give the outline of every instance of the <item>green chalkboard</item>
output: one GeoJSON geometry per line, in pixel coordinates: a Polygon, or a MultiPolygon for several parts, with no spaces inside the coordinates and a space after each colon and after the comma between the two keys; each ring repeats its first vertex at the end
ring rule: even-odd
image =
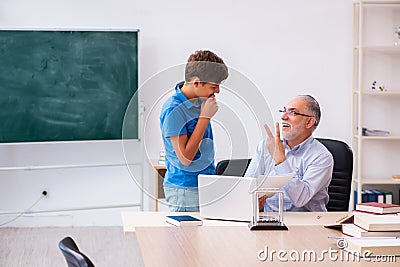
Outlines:
{"type": "Polygon", "coordinates": [[[111,140],[125,138],[138,139],[138,114],[136,109],[128,120],[131,125],[132,132],[122,134],[122,128],[125,112],[129,102],[133,96],[137,97],[138,79],[138,31],[64,31],[42,30],[0,30],[0,142],[6,143],[13,142],[29,142],[87,140],[111,140]]]}

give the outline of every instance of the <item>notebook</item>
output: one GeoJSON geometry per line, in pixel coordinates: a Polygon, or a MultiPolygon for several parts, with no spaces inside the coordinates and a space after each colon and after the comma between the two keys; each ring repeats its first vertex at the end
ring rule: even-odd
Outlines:
{"type": "Polygon", "coordinates": [[[198,179],[200,214],[201,217],[209,219],[215,219],[239,221],[251,221],[253,213],[252,198],[251,192],[258,188],[282,188],[295,174],[291,173],[289,174],[274,176],[263,176],[258,178],[234,176],[210,175],[199,175],[198,179]]]}

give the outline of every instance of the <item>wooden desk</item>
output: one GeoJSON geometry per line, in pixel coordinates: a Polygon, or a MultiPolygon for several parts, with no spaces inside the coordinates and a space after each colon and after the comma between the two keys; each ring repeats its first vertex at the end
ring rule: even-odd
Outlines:
{"type": "MultiPolygon", "coordinates": [[[[291,242],[290,249],[300,249],[306,247],[309,249],[319,249],[326,246],[326,241],[319,238],[317,240],[310,235],[326,236],[325,230],[321,226],[307,227],[291,227],[289,231],[269,232],[251,232],[246,226],[238,227],[211,227],[138,227],[136,233],[139,245],[142,253],[143,261],[146,266],[253,266],[263,264],[258,259],[257,253],[267,245],[269,249],[273,249],[277,250],[282,249],[289,248],[287,241],[293,241],[298,240],[295,244],[291,242]],[[305,245],[310,242],[311,246],[305,245]]],[[[335,246],[334,240],[329,240],[330,246],[335,246]]],[[[276,267],[276,260],[272,262],[276,267]]]]}
{"type": "MultiPolygon", "coordinates": [[[[134,233],[137,227],[176,227],[166,222],[166,216],[169,215],[183,215],[181,214],[190,215],[202,219],[198,212],[189,213],[169,212],[121,212],[122,216],[123,228],[125,234],[134,233]]],[[[249,224],[245,222],[222,221],[220,220],[203,220],[203,226],[246,226],[249,224]]]]}
{"type": "MultiPolygon", "coordinates": [[[[177,215],[188,214],[203,220],[203,226],[243,226],[247,227],[248,223],[246,222],[223,221],[219,220],[208,220],[200,217],[199,212],[187,213],[159,212],[128,212],[122,212],[123,229],[126,234],[134,232],[136,227],[174,227],[166,222],[166,215],[177,215]]],[[[284,223],[289,226],[292,225],[323,225],[334,224],[340,218],[348,214],[345,212],[286,212],[284,215],[284,223]]]]}
{"type": "MultiPolygon", "coordinates": [[[[250,231],[244,222],[231,222],[212,220],[204,220],[204,225],[200,227],[176,227],[165,223],[165,216],[175,214],[168,212],[123,212],[122,215],[125,233],[135,232],[145,266],[256,266],[260,265],[279,266],[287,266],[291,264],[297,266],[378,266],[398,266],[397,262],[388,262],[376,263],[373,259],[369,262],[363,259],[354,258],[350,255],[347,261],[348,254],[337,248],[336,239],[331,239],[327,236],[342,236],[341,232],[325,228],[321,224],[332,224],[343,215],[348,213],[342,212],[316,213],[286,213],[285,221],[288,226],[289,231],[250,231]],[[281,249],[287,254],[281,254],[279,260],[278,253],[281,249]],[[300,256],[300,261],[295,261],[296,253],[300,256]],[[303,254],[307,257],[305,261],[301,258],[303,254]]],[[[185,213],[198,217],[199,213],[185,213]]]]}
{"type": "Polygon", "coordinates": [[[394,262],[390,263],[386,262],[381,263],[369,262],[363,259],[356,258],[337,248],[336,239],[329,239],[328,236],[341,236],[340,232],[325,228],[319,225],[310,225],[306,226],[289,226],[289,231],[250,231],[246,226],[230,227],[209,226],[205,227],[137,227],[136,235],[142,255],[145,266],[272,266],[369,266],[399,266],[394,262]],[[285,254],[277,254],[281,249],[285,254]],[[302,261],[303,254],[306,258],[302,261]],[[346,256],[350,256],[348,262],[346,256]],[[300,261],[296,260],[297,255],[300,261]]]}

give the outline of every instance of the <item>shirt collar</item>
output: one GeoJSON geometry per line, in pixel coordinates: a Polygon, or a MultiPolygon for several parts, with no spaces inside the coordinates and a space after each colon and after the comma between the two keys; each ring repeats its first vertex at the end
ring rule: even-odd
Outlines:
{"type": "Polygon", "coordinates": [[[195,104],[188,100],[186,96],[182,93],[181,89],[183,86],[185,82],[183,81],[179,83],[178,83],[175,88],[176,95],[178,100],[179,100],[184,104],[186,108],[190,109],[191,108],[197,108],[201,106],[202,101],[199,97],[199,104],[195,104]]]}
{"type": "Polygon", "coordinates": [[[291,149],[290,148],[285,139],[283,139],[283,143],[284,143],[285,150],[290,151],[297,151],[299,150],[304,146],[312,142],[314,139],[312,135],[311,134],[308,138],[298,145],[297,145],[291,149]]]}

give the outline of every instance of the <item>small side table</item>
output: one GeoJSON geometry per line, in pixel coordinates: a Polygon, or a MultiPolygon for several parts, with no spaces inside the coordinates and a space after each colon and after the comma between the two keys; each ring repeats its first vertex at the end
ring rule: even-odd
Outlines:
{"type": "Polygon", "coordinates": [[[163,199],[165,198],[163,186],[164,179],[166,171],[166,166],[164,165],[159,165],[157,159],[152,159],[151,162],[152,165],[155,170],[155,184],[156,188],[155,201],[156,201],[155,206],[155,210],[158,211],[158,203],[159,199],[163,199]]]}

